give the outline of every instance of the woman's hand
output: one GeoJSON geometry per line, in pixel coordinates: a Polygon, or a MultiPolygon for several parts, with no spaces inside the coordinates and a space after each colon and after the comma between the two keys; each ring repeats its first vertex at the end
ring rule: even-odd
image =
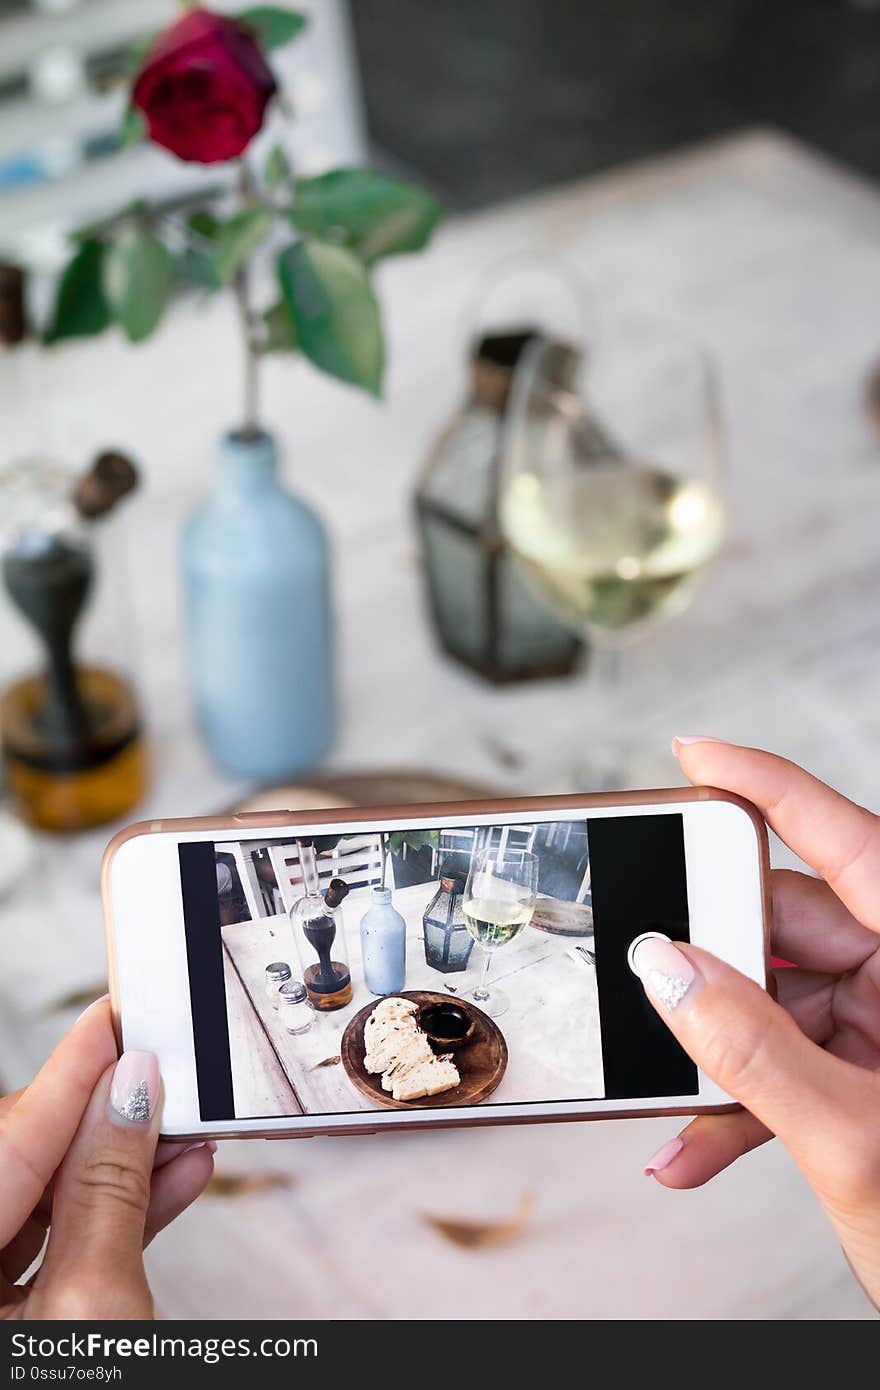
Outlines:
{"type": "Polygon", "coordinates": [[[100,1000],[83,1014],[28,1088],[0,1100],[0,1315],[18,1319],[145,1319],[154,1315],[142,1257],[143,1247],[199,1195],[212,1173],[214,1145],[157,1144],[160,1080],[154,1055],[128,1051],[118,1061],[108,1002],[100,1000]],[[49,1239],[39,1272],[24,1285],[18,1283],[38,1258],[49,1230],[49,1239]]]}
{"type": "Polygon", "coordinates": [[[733,791],[755,802],[778,835],[822,877],[781,870],[772,872],[772,943],[774,954],[796,966],[777,971],[778,1000],[703,950],[648,940],[635,949],[634,962],[650,1000],[697,1065],[746,1108],[729,1114],[699,1117],[651,1158],[645,1170],[667,1187],[688,1188],[702,1184],[740,1156],[776,1134],[791,1152],[832,1222],[851,1265],[870,1297],[880,1306],[880,820],[785,759],[762,752],[690,735],[672,742],[688,780],[733,791]]]}

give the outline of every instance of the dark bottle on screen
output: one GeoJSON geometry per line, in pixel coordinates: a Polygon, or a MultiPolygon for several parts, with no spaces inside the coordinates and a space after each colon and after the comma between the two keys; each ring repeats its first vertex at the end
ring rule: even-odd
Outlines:
{"type": "Polygon", "coordinates": [[[351,1002],[352,990],[341,905],[349,890],[343,879],[332,878],[324,895],[320,892],[318,866],[313,840],[297,840],[305,893],[294,904],[290,912],[293,933],[302,969],[302,976],[310,1001],[317,1010],[326,1011],[342,1008],[351,1002]]]}

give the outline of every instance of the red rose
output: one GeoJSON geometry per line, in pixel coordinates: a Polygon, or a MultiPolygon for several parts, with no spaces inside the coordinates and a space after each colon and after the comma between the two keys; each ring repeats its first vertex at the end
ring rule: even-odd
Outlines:
{"type": "Polygon", "coordinates": [[[133,102],[146,119],[150,139],[185,160],[211,164],[239,156],[262,126],[266,105],[276,91],[275,79],[256,42],[243,27],[226,17],[203,10],[191,10],[161,35],[145,60],[133,89],[133,102]]]}

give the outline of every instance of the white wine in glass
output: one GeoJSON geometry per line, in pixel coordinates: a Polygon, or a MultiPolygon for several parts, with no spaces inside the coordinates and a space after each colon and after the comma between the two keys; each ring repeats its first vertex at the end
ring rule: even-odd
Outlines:
{"type": "Polygon", "coordinates": [[[514,476],[502,502],[502,525],[513,553],[551,608],[574,629],[586,626],[610,635],[683,608],[689,600],[694,581],[718,550],[723,533],[723,513],[715,492],[699,480],[679,478],[660,469],[614,460],[597,462],[580,473],[548,478],[525,471],[514,476]]]}
{"type": "Polygon", "coordinates": [[[714,370],[707,356],[666,326],[639,321],[614,325],[588,358],[585,393],[578,393],[558,376],[558,348],[540,340],[530,349],[517,373],[508,417],[499,521],[503,535],[528,581],[558,617],[587,638],[593,649],[592,669],[605,707],[590,734],[591,763],[578,778],[584,790],[626,788],[631,779],[615,701],[622,648],[636,640],[645,627],[688,606],[698,579],[722,545],[725,521],[720,489],[722,434],[714,370]]]}
{"type": "Polygon", "coordinates": [[[505,847],[474,853],[462,902],[462,911],[470,934],[485,951],[482,975],[471,996],[491,1017],[498,1017],[508,1009],[509,1002],[500,990],[488,990],[488,976],[494,951],[512,943],[532,920],[537,896],[538,862],[536,855],[524,850],[505,847]]]}
{"type": "Polygon", "coordinates": [[[505,902],[499,895],[492,898],[464,898],[462,908],[470,933],[479,944],[489,950],[511,943],[530,922],[534,908],[516,896],[505,902]]]}

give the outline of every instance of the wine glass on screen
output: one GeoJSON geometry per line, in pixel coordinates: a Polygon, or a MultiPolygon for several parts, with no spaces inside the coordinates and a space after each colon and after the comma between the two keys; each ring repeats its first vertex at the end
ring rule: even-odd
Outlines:
{"type": "Polygon", "coordinates": [[[604,707],[590,740],[591,758],[581,777],[587,791],[624,788],[630,779],[626,746],[613,721],[623,653],[650,625],[687,607],[700,575],[721,546],[725,523],[721,497],[722,435],[715,370],[707,354],[665,324],[636,320],[610,326],[585,364],[586,394],[571,378],[571,356],[560,355],[559,346],[539,340],[529,349],[517,374],[508,415],[500,512],[501,530],[525,576],[551,609],[590,642],[595,683],[604,707]]]}
{"type": "Polygon", "coordinates": [[[538,880],[538,861],[536,855],[526,850],[503,845],[475,852],[472,858],[462,904],[462,909],[469,932],[485,953],[481,976],[472,994],[473,999],[492,1017],[500,1017],[509,1007],[509,999],[498,989],[488,990],[488,979],[494,952],[512,943],[530,922],[535,908],[538,880]]]}

